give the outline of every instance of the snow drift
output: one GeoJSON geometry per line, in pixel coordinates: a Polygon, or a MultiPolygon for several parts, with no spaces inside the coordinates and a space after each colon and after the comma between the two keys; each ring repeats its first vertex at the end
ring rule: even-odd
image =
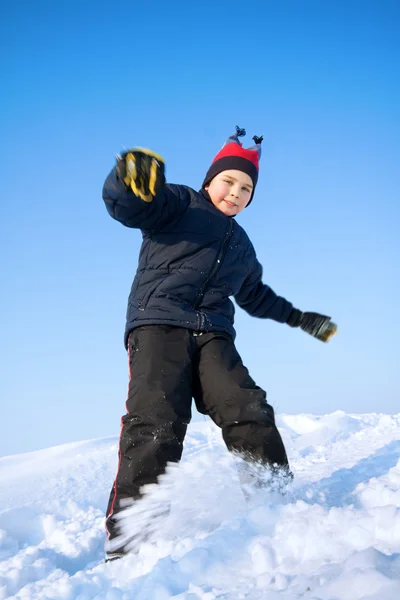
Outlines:
{"type": "Polygon", "coordinates": [[[194,423],[189,427],[182,463],[171,472],[157,491],[158,498],[171,506],[169,514],[157,521],[152,540],[143,544],[138,555],[108,564],[103,563],[104,511],[117,463],[117,437],[69,444],[35,452],[0,458],[0,599],[134,600],[276,600],[356,600],[360,599],[397,600],[400,596],[400,415],[353,415],[336,412],[325,416],[301,415],[281,415],[278,420],[295,477],[288,494],[282,497],[260,490],[246,503],[241,491],[233,458],[225,449],[218,430],[210,422],[194,423]]]}

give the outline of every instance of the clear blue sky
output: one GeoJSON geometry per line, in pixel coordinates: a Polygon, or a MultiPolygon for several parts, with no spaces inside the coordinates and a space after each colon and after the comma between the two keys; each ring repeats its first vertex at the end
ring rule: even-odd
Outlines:
{"type": "Polygon", "coordinates": [[[0,455],[26,451],[65,442],[117,434],[127,390],[127,365],[123,339],[126,300],[135,271],[141,233],[123,227],[108,216],[101,198],[102,185],[120,148],[137,145],[151,147],[166,158],[168,181],[199,187],[211,160],[237,123],[252,134],[265,135],[259,182],[254,201],[237,219],[251,237],[264,268],[265,282],[299,308],[329,313],[339,325],[340,332],[327,346],[299,331],[237,311],[237,346],[243,360],[278,412],[399,412],[399,327],[400,51],[400,4],[396,1],[318,1],[189,2],[26,1],[2,3],[0,22],[2,92],[0,96],[1,152],[0,455]]]}

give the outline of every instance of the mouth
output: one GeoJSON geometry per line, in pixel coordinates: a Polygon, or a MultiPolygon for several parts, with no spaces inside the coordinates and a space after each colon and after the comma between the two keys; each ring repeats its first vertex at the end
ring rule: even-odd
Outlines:
{"type": "Polygon", "coordinates": [[[227,206],[233,207],[237,207],[237,204],[228,200],[224,199],[224,201],[229,205],[227,206]]]}

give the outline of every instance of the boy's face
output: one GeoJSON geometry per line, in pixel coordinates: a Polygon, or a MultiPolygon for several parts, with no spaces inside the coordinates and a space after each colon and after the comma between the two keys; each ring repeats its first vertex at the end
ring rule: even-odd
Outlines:
{"type": "Polygon", "coordinates": [[[211,181],[205,188],[208,192],[212,202],[216,208],[228,216],[233,216],[239,213],[246,207],[250,200],[253,189],[253,185],[251,177],[242,171],[232,169],[223,171],[214,177],[211,181]]]}

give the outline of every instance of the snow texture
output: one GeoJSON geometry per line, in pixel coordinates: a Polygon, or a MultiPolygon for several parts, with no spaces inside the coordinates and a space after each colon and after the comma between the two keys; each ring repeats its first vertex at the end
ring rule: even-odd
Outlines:
{"type": "Polygon", "coordinates": [[[281,415],[278,421],[288,452],[294,478],[285,495],[263,489],[254,489],[246,502],[239,483],[237,460],[225,450],[219,432],[211,422],[193,423],[189,428],[181,465],[169,468],[160,485],[148,490],[142,502],[130,507],[122,520],[126,531],[151,531],[136,553],[111,563],[104,564],[104,511],[117,464],[117,438],[112,438],[73,443],[36,452],[0,458],[0,599],[127,600],[298,600],[398,600],[400,596],[400,415],[367,414],[358,416],[337,412],[325,416],[301,415],[281,415]]]}

